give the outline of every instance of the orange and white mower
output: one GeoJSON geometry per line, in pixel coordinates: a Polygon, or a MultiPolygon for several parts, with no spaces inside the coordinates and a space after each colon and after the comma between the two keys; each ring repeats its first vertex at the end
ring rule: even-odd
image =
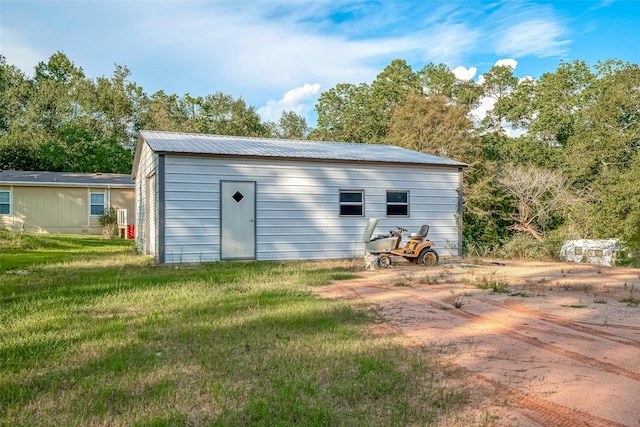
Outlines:
{"type": "Polygon", "coordinates": [[[404,247],[391,250],[389,254],[402,257],[413,263],[419,263],[428,266],[436,265],[439,261],[439,254],[432,248],[436,245],[434,242],[426,239],[429,229],[429,225],[424,224],[420,229],[418,233],[412,233],[409,242],[404,247]]]}
{"type": "Polygon", "coordinates": [[[392,256],[399,256],[405,258],[411,263],[420,263],[429,266],[438,264],[439,259],[439,255],[433,248],[436,244],[426,238],[429,229],[429,225],[423,225],[418,233],[412,233],[410,239],[403,248],[398,247],[402,241],[403,233],[407,231],[404,227],[397,226],[398,231],[392,230],[387,235],[373,235],[378,222],[378,218],[371,218],[368,223],[364,231],[362,240],[365,244],[365,249],[368,254],[376,255],[379,266],[386,268],[392,265],[392,256]]]}

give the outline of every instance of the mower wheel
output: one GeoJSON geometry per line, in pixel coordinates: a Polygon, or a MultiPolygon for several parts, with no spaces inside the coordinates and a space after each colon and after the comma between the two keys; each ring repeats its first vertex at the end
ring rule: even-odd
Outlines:
{"type": "Polygon", "coordinates": [[[378,257],[379,266],[383,268],[387,268],[391,266],[391,260],[390,256],[386,255],[382,255],[378,257]]]}
{"type": "Polygon", "coordinates": [[[439,261],[439,257],[436,251],[432,249],[423,249],[420,253],[418,257],[419,262],[426,266],[432,266],[437,265],[439,261]]]}

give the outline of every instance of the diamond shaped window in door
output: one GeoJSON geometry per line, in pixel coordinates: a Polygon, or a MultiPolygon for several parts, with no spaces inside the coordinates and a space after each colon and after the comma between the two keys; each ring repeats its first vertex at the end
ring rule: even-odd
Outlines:
{"type": "Polygon", "coordinates": [[[237,191],[233,194],[232,198],[238,203],[240,203],[243,198],[244,200],[244,195],[238,191],[237,191]]]}

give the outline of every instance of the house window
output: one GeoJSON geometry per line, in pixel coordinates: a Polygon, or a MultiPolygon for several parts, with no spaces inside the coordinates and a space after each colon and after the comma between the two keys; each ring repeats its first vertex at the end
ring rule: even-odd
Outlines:
{"type": "Polygon", "coordinates": [[[364,216],[364,190],[340,190],[340,216],[364,216]]]}
{"type": "Polygon", "coordinates": [[[409,216],[409,191],[387,191],[387,195],[386,208],[387,216],[409,216]]]}
{"type": "Polygon", "coordinates": [[[0,215],[9,215],[11,212],[11,195],[10,191],[0,191],[0,215]]]}
{"type": "Polygon", "coordinates": [[[90,216],[100,216],[104,213],[105,205],[105,197],[104,193],[90,193],[90,216]]]}

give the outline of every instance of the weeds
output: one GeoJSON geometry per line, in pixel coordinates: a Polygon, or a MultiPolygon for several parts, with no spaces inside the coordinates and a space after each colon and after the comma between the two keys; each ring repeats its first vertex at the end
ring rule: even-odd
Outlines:
{"type": "Polygon", "coordinates": [[[309,288],[352,276],[352,268],[337,262],[285,262],[211,263],[199,265],[150,266],[148,257],[131,255],[130,242],[83,237],[47,236],[41,239],[25,235],[22,242],[37,242],[28,249],[6,249],[2,239],[2,270],[29,270],[30,274],[3,274],[0,289],[0,425],[433,425],[450,417],[466,403],[467,392],[451,384],[449,373],[427,349],[401,347],[388,337],[373,336],[368,327],[377,320],[374,311],[352,309],[347,302],[314,297],[309,288]]]}
{"type": "Polygon", "coordinates": [[[477,280],[475,284],[476,288],[486,290],[490,290],[495,293],[507,293],[509,286],[506,281],[494,280],[488,280],[485,276],[477,280]]]}
{"type": "Polygon", "coordinates": [[[456,308],[460,309],[461,308],[469,302],[464,300],[464,299],[458,297],[453,301],[452,305],[456,308]]]}
{"type": "MultiPolygon", "coordinates": [[[[635,285],[631,285],[629,289],[629,297],[627,298],[621,299],[620,302],[628,303],[626,304],[629,306],[636,306],[640,305],[640,299],[634,297],[635,287],[635,285]]],[[[627,284],[625,281],[624,285],[625,289],[627,288],[627,284]]]]}
{"type": "Polygon", "coordinates": [[[412,287],[412,284],[409,282],[402,280],[400,280],[393,283],[394,288],[395,287],[412,287]]]}
{"type": "Polygon", "coordinates": [[[436,285],[440,282],[439,281],[437,277],[432,277],[428,275],[424,275],[419,281],[420,284],[431,285],[436,285]]]}
{"type": "Polygon", "coordinates": [[[451,297],[448,297],[444,300],[447,302],[454,306],[454,307],[459,309],[466,305],[470,303],[470,299],[466,299],[466,300],[459,295],[456,295],[452,290],[451,292],[451,297]]]}

